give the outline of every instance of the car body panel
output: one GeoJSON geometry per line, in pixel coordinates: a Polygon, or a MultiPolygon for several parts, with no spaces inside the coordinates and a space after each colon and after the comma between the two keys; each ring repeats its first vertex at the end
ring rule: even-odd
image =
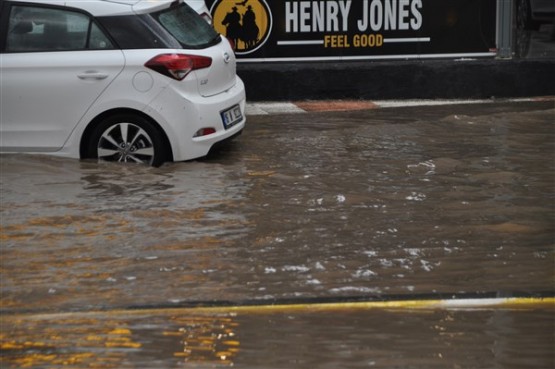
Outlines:
{"type": "Polygon", "coordinates": [[[155,119],[162,125],[166,127],[171,144],[175,161],[188,160],[190,156],[201,157],[207,155],[214,143],[233,136],[241,131],[245,125],[245,107],[246,103],[244,83],[237,77],[235,85],[225,92],[207,98],[201,97],[183,97],[181,88],[172,83],[157,96],[155,100],[150,103],[144,112],[155,119]],[[243,116],[243,120],[236,125],[226,130],[223,125],[220,112],[237,104],[240,105],[243,116]],[[195,133],[200,127],[208,127],[216,129],[215,133],[206,136],[194,138],[189,142],[186,148],[171,141],[183,137],[193,137],[195,133]],[[182,114],[176,109],[172,109],[175,113],[169,121],[167,113],[163,114],[169,106],[177,106],[181,107],[182,114]],[[172,124],[172,121],[177,121],[183,124],[172,124]]]}
{"type": "Polygon", "coordinates": [[[124,58],[121,50],[108,50],[104,51],[88,51],[85,58],[82,51],[54,52],[43,52],[37,57],[31,53],[2,54],[2,80],[1,109],[2,133],[0,140],[0,148],[4,151],[8,150],[27,151],[55,151],[61,148],[77,124],[90,107],[122,70],[124,65],[124,58]]]}
{"type": "MultiPolygon", "coordinates": [[[[240,103],[244,117],[246,96],[244,85],[240,78],[235,76],[230,88],[208,97],[199,96],[196,78],[186,78],[182,81],[175,81],[168,78],[158,78],[153,71],[142,67],[138,67],[139,61],[145,59],[145,50],[124,50],[124,54],[128,64],[119,76],[99,98],[83,118],[76,136],[80,137],[90,122],[104,112],[119,109],[128,109],[142,112],[157,122],[166,133],[172,148],[174,160],[178,161],[190,159],[191,155],[195,157],[205,156],[209,151],[211,145],[220,139],[224,139],[235,134],[237,130],[241,130],[245,124],[245,120],[232,129],[225,131],[219,112],[240,103]],[[196,131],[203,127],[213,127],[218,131],[204,140],[191,140],[184,149],[180,141],[186,138],[192,138],[196,131]],[[143,80],[152,80],[152,86],[147,90],[137,91],[137,86],[129,81],[137,81],[137,77],[143,80]],[[140,94],[129,93],[134,90],[140,94]]],[[[154,49],[149,51],[149,58],[164,53],[178,52],[182,50],[154,49]]]]}
{"type": "Polygon", "coordinates": [[[230,89],[236,83],[236,63],[233,50],[229,42],[226,38],[222,38],[221,46],[203,50],[202,55],[211,57],[212,61],[212,65],[208,68],[199,69],[194,71],[198,84],[198,89],[200,94],[205,97],[212,96],[230,89]]]}

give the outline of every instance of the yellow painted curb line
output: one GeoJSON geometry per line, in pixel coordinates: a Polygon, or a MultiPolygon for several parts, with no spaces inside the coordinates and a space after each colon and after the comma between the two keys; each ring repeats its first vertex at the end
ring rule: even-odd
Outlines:
{"type": "Polygon", "coordinates": [[[290,304],[233,306],[207,306],[176,308],[169,309],[175,311],[190,311],[212,313],[236,312],[247,313],[269,313],[286,311],[319,311],[352,310],[388,309],[395,310],[438,309],[466,309],[470,310],[474,309],[497,308],[515,308],[526,309],[555,307],[555,297],[550,297],[546,298],[490,298],[439,300],[411,300],[389,301],[368,301],[325,303],[290,304]]]}
{"type": "Polygon", "coordinates": [[[514,298],[486,298],[464,299],[432,300],[369,301],[282,304],[223,306],[158,307],[154,307],[76,312],[16,314],[10,316],[14,318],[19,317],[31,317],[39,319],[47,318],[52,319],[74,316],[108,315],[112,316],[125,315],[153,315],[158,314],[165,315],[188,314],[231,314],[235,313],[250,314],[269,314],[287,312],[319,312],[343,310],[397,310],[406,311],[429,310],[483,310],[500,308],[507,309],[527,310],[551,308],[555,310],[555,297],[518,297],[514,298]]]}

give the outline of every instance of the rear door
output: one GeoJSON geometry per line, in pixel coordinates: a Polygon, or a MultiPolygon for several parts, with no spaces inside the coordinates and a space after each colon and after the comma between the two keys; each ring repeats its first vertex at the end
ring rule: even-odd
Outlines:
{"type": "Polygon", "coordinates": [[[1,55],[0,71],[1,77],[0,146],[3,151],[55,151],[60,149],[89,107],[123,69],[124,59],[122,52],[114,48],[113,44],[87,14],[71,9],[19,3],[4,3],[2,21],[7,20],[7,27],[4,28],[3,51],[1,55]]]}

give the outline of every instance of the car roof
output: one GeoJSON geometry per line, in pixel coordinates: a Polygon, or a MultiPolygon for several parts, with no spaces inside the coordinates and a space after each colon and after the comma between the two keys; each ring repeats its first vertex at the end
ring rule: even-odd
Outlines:
{"type": "MultiPolygon", "coordinates": [[[[85,10],[95,16],[125,15],[128,14],[140,14],[168,8],[176,0],[92,0],[82,1],[42,0],[17,0],[18,2],[33,3],[49,5],[63,6],[85,10]]],[[[182,0],[178,2],[183,2],[182,0]]]]}

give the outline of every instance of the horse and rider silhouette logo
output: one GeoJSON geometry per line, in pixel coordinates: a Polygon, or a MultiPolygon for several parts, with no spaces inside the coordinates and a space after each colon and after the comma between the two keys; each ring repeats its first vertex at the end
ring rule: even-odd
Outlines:
{"type": "Polygon", "coordinates": [[[272,22],[271,13],[268,6],[264,0],[245,0],[241,1],[233,0],[218,0],[213,5],[211,11],[213,18],[213,25],[217,32],[226,36],[233,44],[234,50],[237,55],[246,54],[253,52],[263,45],[267,40],[271,30],[272,22]]]}

